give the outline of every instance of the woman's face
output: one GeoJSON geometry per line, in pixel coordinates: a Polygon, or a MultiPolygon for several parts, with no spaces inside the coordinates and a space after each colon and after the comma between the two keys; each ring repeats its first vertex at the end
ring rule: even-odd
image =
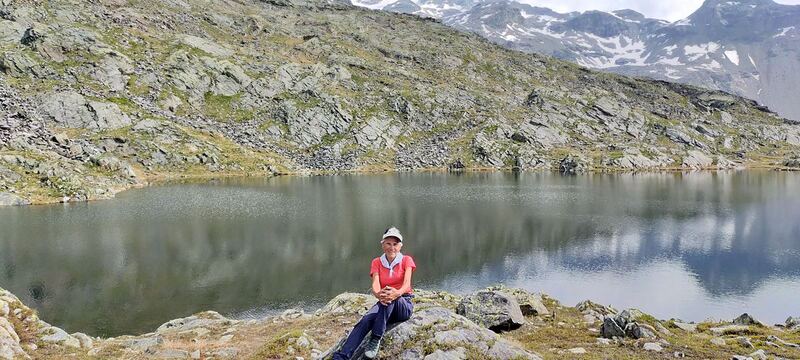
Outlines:
{"type": "Polygon", "coordinates": [[[395,237],[390,237],[382,240],[382,247],[385,254],[389,257],[394,257],[399,252],[402,247],[402,242],[398,241],[395,237]]]}

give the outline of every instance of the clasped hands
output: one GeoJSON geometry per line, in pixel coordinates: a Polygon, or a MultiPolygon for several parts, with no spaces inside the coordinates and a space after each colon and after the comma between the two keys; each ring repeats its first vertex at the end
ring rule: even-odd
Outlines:
{"type": "Polygon", "coordinates": [[[377,295],[378,299],[382,304],[387,305],[402,295],[398,290],[393,288],[389,286],[385,286],[377,295]]]}

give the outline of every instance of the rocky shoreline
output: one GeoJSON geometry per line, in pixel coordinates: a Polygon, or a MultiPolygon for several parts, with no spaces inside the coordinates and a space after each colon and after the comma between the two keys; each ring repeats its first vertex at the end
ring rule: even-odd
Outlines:
{"type": "MultiPolygon", "coordinates": [[[[698,323],[684,322],[678,319],[660,320],[635,309],[618,310],[586,300],[569,307],[548,296],[501,286],[493,286],[465,296],[436,291],[415,290],[415,314],[409,321],[390,327],[385,336],[380,356],[385,359],[651,359],[678,358],[717,359],[800,359],[800,317],[788,317],[784,324],[765,325],[745,313],[730,321],[709,320],[698,323]]],[[[291,308],[276,316],[245,320],[229,319],[213,311],[206,311],[188,317],[170,320],[148,334],[100,338],[80,333],[70,334],[39,319],[36,313],[8,291],[0,289],[0,359],[48,359],[52,358],[107,359],[326,359],[355,322],[373,304],[374,299],[365,294],[341,293],[313,314],[291,308]]]]}

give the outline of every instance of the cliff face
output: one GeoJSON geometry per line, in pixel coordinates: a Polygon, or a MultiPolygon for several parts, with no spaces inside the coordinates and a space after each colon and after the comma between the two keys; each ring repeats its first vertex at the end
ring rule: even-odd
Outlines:
{"type": "Polygon", "coordinates": [[[328,2],[163,0],[156,3],[109,1],[92,2],[52,1],[13,2],[4,6],[0,23],[3,79],[0,94],[5,123],[0,119],[0,196],[4,204],[20,204],[28,201],[79,200],[108,197],[117,191],[160,176],[226,174],[269,174],[288,171],[329,170],[414,169],[437,167],[604,168],[720,168],[775,164],[800,146],[800,127],[743,98],[716,91],[595,72],[552,58],[506,50],[475,35],[460,33],[435,21],[328,2]]]}

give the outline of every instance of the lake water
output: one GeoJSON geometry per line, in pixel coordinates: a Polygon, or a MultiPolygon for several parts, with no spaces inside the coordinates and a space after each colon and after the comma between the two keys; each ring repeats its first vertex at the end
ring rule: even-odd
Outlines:
{"type": "Polygon", "coordinates": [[[196,184],[175,184],[126,191],[113,200],[78,204],[0,208],[0,286],[10,290],[39,312],[43,319],[66,330],[105,336],[151,331],[167,320],[210,309],[238,317],[265,316],[293,306],[312,310],[343,291],[368,291],[370,260],[380,254],[379,236],[386,227],[396,225],[406,237],[403,251],[416,259],[415,287],[466,293],[498,282],[548,294],[571,306],[586,298],[620,308],[637,307],[658,317],[699,321],[708,318],[731,319],[745,311],[768,323],[782,322],[789,315],[800,316],[800,174],[762,171],[726,172],[561,175],[549,173],[467,173],[458,175],[439,173],[235,179],[196,184]]]}

